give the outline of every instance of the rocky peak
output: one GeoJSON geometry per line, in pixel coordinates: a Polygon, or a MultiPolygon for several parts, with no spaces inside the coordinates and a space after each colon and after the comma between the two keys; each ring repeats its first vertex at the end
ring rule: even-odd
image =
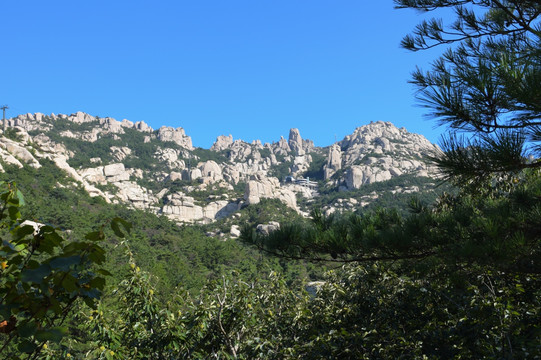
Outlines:
{"type": "Polygon", "coordinates": [[[164,126],[155,131],[143,121],[135,123],[125,119],[118,121],[112,118],[92,116],[82,111],[69,115],[23,114],[9,120],[7,124],[18,129],[18,142],[0,136],[0,158],[8,165],[40,167],[40,158],[50,159],[92,195],[104,197],[107,201],[125,203],[130,206],[163,214],[177,221],[210,221],[235,211],[247,204],[255,204],[263,198],[278,198],[292,208],[304,213],[308,202],[322,190],[313,180],[323,181],[324,189],[354,190],[374,182],[385,181],[401,175],[430,176],[434,173],[424,159],[438,149],[421,135],[410,133],[387,122],[378,121],[360,127],[340,141],[326,148],[315,147],[312,141],[302,138],[299,129],[290,128],[288,140],[283,138],[271,144],[255,140],[250,143],[224,135],[218,136],[210,150],[220,154],[214,154],[203,151],[195,154],[191,139],[183,129],[164,126]],[[90,156],[82,155],[78,147],[62,142],[62,136],[94,143],[107,133],[112,143],[99,142],[96,151],[90,156]],[[134,129],[146,134],[136,137],[137,141],[150,142],[154,139],[179,144],[182,148],[165,143],[159,144],[153,143],[143,150],[153,149],[152,153],[144,153],[149,164],[142,164],[138,154],[141,150],[128,129],[134,129]],[[215,190],[229,197],[209,200],[215,190]],[[303,177],[310,177],[314,185],[311,189],[303,177]],[[205,192],[210,194],[208,200],[200,196],[205,192]]]}
{"type": "Polygon", "coordinates": [[[223,135],[219,135],[221,136],[218,136],[215,142],[210,149],[210,150],[215,151],[221,151],[230,148],[233,143],[233,136],[231,135],[227,136],[223,135]]]}
{"type": "Polygon", "coordinates": [[[187,136],[184,131],[184,129],[180,127],[176,128],[163,126],[158,129],[157,138],[161,141],[170,141],[174,142],[183,147],[189,149],[193,149],[191,137],[187,136]]]}
{"type": "Polygon", "coordinates": [[[300,156],[304,155],[303,142],[303,140],[298,129],[296,128],[292,128],[289,133],[289,137],[288,144],[291,150],[292,151],[296,154],[300,156]]]}
{"type": "Polygon", "coordinates": [[[338,170],[341,169],[342,159],[342,152],[338,144],[333,144],[329,149],[329,151],[326,164],[324,166],[324,179],[327,180],[338,170]]]}

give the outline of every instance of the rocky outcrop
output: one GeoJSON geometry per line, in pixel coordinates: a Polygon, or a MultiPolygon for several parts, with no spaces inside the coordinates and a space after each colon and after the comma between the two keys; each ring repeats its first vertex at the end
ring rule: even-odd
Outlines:
{"type": "Polygon", "coordinates": [[[349,168],[346,174],[346,182],[348,189],[359,189],[362,185],[389,180],[390,180],[392,176],[390,171],[385,169],[381,169],[364,166],[363,167],[354,165],[349,168]]]}
{"type": "Polygon", "coordinates": [[[63,144],[56,143],[52,141],[49,137],[44,134],[37,134],[32,140],[42,152],[54,154],[63,155],[67,157],[71,157],[74,153],[69,152],[63,144]]]}
{"type": "Polygon", "coordinates": [[[303,155],[299,156],[295,156],[293,160],[293,164],[291,168],[291,173],[293,176],[297,176],[307,171],[312,161],[312,157],[309,155],[303,155]]]}
{"type": "Polygon", "coordinates": [[[128,147],[122,147],[112,146],[110,149],[113,157],[115,161],[123,161],[124,159],[132,154],[132,150],[128,147]]]}
{"type": "Polygon", "coordinates": [[[223,135],[219,135],[221,136],[218,136],[215,142],[210,149],[210,150],[215,151],[220,151],[225,150],[231,147],[233,143],[233,136],[231,135],[227,136],[223,135]]]}
{"type": "Polygon", "coordinates": [[[170,148],[160,148],[155,152],[154,157],[161,163],[165,163],[169,169],[181,170],[185,168],[185,164],[184,160],[180,159],[179,158],[181,154],[179,150],[170,148]]]}
{"type": "Polygon", "coordinates": [[[300,156],[304,155],[303,141],[298,129],[296,128],[291,128],[289,134],[289,138],[288,143],[289,147],[295,154],[300,156]]]}
{"type": "Polygon", "coordinates": [[[232,224],[230,230],[230,236],[234,238],[238,238],[241,234],[240,226],[235,224],[232,224]]]}
{"type": "Polygon", "coordinates": [[[282,136],[279,141],[275,145],[273,149],[275,154],[284,155],[286,155],[291,152],[291,148],[290,148],[288,143],[282,136]]]}
{"type": "Polygon", "coordinates": [[[210,160],[200,164],[199,165],[198,167],[201,172],[201,176],[206,180],[203,181],[211,182],[215,182],[219,181],[223,179],[221,167],[214,161],[210,160]]]}
{"type": "Polygon", "coordinates": [[[130,127],[133,127],[133,123],[125,119],[121,122],[111,118],[103,118],[105,119],[100,119],[100,124],[104,133],[123,134],[124,132],[124,127],[131,125],[130,127]]]}
{"type": "Polygon", "coordinates": [[[163,126],[158,129],[157,138],[161,141],[171,141],[189,150],[193,149],[191,137],[187,136],[184,131],[182,127],[175,128],[163,126]]]}
{"type": "Polygon", "coordinates": [[[402,128],[399,129],[389,122],[378,121],[355,129],[354,133],[345,137],[343,140],[338,143],[343,151],[343,165],[349,166],[365,156],[372,154],[387,154],[392,153],[395,158],[399,157],[406,158],[419,157],[432,154],[437,151],[437,147],[431,143],[422,135],[409,133],[406,129],[402,128]]]}
{"type": "Polygon", "coordinates": [[[151,191],[144,188],[139,185],[133,181],[118,181],[113,183],[118,189],[115,195],[119,202],[129,204],[136,209],[151,210],[155,212],[159,209],[153,205],[159,200],[153,196],[151,191]]]}
{"type": "MultiPolygon", "coordinates": [[[[296,195],[303,196],[303,206],[318,194],[317,183],[297,184],[293,181],[283,185],[274,175],[286,179],[288,174],[296,178],[304,177],[307,170],[313,170],[314,158],[320,166],[321,154],[327,157],[322,171],[326,186],[345,191],[405,174],[432,176],[435,172],[423,159],[438,149],[420,135],[410,133],[385,122],[375,122],[358,128],[350,135],[327,149],[315,148],[313,142],[302,138],[298,128],[290,129],[288,138],[270,144],[255,140],[250,143],[228,136],[218,136],[210,150],[221,153],[207,157],[204,152],[194,152],[191,139],[182,128],[162,127],[155,131],[144,122],[120,121],[79,112],[69,115],[24,114],[8,120],[8,125],[17,127],[21,140],[0,139],[0,158],[5,164],[39,167],[42,158],[51,160],[93,196],[100,196],[109,201],[127,204],[132,207],[163,214],[178,222],[209,222],[235,213],[243,202],[237,186],[246,182],[244,194],[245,204],[256,204],[264,198],[277,198],[299,212],[296,195]],[[68,149],[58,135],[94,143],[106,136],[106,140],[113,142],[108,155],[100,157],[104,149],[95,152],[86,167],[74,169],[69,164],[80,163],[81,157],[76,142],[70,140],[68,149]],[[137,166],[136,155],[152,156],[150,166],[142,165],[142,169],[126,168],[126,164],[137,166]],[[157,194],[141,185],[150,182],[157,184],[165,180],[157,194]],[[55,121],[59,121],[64,131],[47,136],[55,121]],[[26,130],[39,130],[40,134],[31,138],[26,130]],[[211,195],[203,199],[193,191],[207,192],[211,195]],[[151,144],[142,147],[133,140],[151,144]],[[127,129],[133,129],[145,134],[138,135],[127,129]],[[164,142],[157,147],[156,139],[164,142]],[[180,146],[172,146],[166,142],[173,142],[180,146]],[[149,148],[154,152],[147,154],[149,148]]],[[[365,205],[373,199],[369,197],[355,202],[334,203],[325,208],[326,212],[339,211],[365,205]]],[[[106,141],[101,141],[96,146],[102,146],[106,141]]]]}
{"type": "Polygon", "coordinates": [[[134,124],[134,128],[142,132],[153,132],[153,129],[149,126],[143,121],[139,121],[134,124]]]}
{"type": "Polygon", "coordinates": [[[336,171],[341,169],[342,162],[341,155],[342,157],[342,152],[339,145],[333,144],[329,149],[328,157],[327,158],[327,162],[324,166],[324,180],[328,180],[336,171]]]}
{"type": "Polygon", "coordinates": [[[7,163],[13,164],[19,167],[23,167],[21,161],[35,168],[41,167],[39,162],[32,154],[32,153],[19,143],[9,139],[2,137],[0,140],[0,157],[7,163]]]}
{"type": "Polygon", "coordinates": [[[196,168],[194,169],[184,169],[182,172],[182,180],[191,181],[201,178],[202,174],[200,169],[196,168]]]}
{"type": "Polygon", "coordinates": [[[297,210],[296,196],[291,190],[281,187],[277,178],[271,177],[268,178],[264,177],[252,177],[254,178],[247,183],[245,190],[244,198],[247,204],[256,204],[260,202],[262,198],[275,198],[279,199],[291,208],[297,210]]]}
{"type": "MultiPolygon", "coordinates": [[[[398,129],[392,123],[379,121],[357,128],[352,135],[347,136],[338,144],[343,151],[340,157],[342,161],[342,167],[348,168],[344,179],[347,189],[356,189],[365,184],[388,180],[395,176],[406,174],[414,174],[420,176],[435,175],[435,169],[420,159],[424,159],[438,151],[438,148],[421,135],[409,133],[405,128],[398,129]]],[[[330,151],[325,171],[326,180],[338,167],[338,149],[335,145],[330,151]],[[331,165],[333,158],[335,166],[331,165]]]]}
{"type": "Polygon", "coordinates": [[[79,111],[74,114],[70,115],[68,118],[69,120],[75,123],[79,123],[80,124],[88,122],[92,122],[96,120],[96,118],[90,115],[80,111],[79,111]]]}
{"type": "Polygon", "coordinates": [[[161,212],[171,219],[175,221],[182,222],[194,222],[203,218],[203,209],[201,206],[195,205],[193,197],[186,196],[180,193],[175,193],[167,196],[166,198],[167,202],[166,203],[161,210],[161,212]]]}
{"type": "Polygon", "coordinates": [[[239,139],[233,141],[233,137],[231,135],[227,136],[221,135],[217,139],[210,149],[210,150],[219,152],[220,151],[228,150],[227,153],[228,159],[232,162],[245,162],[251,159],[252,163],[257,156],[258,150],[262,149],[263,147],[259,141],[255,141],[251,144],[246,142],[239,139]]]}
{"type": "Polygon", "coordinates": [[[224,200],[215,201],[210,203],[203,208],[203,216],[210,220],[215,220],[224,218],[229,216],[235,212],[239,210],[239,204],[235,202],[231,202],[224,200]]]}
{"type": "Polygon", "coordinates": [[[270,221],[269,223],[265,224],[259,224],[255,227],[257,232],[262,234],[263,235],[268,235],[272,232],[280,229],[280,225],[278,222],[274,221],[270,221]]]}
{"type": "Polygon", "coordinates": [[[171,219],[178,222],[192,223],[195,222],[208,222],[230,216],[233,213],[239,210],[240,205],[235,202],[230,202],[226,200],[221,200],[213,201],[203,206],[196,204],[194,198],[181,193],[174,193],[166,196],[166,203],[161,210],[162,213],[171,219]]]}

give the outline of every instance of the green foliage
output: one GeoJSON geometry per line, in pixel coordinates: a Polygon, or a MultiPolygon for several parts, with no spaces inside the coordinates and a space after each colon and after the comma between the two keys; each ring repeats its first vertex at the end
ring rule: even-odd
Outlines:
{"type": "Polygon", "coordinates": [[[362,185],[359,189],[344,191],[340,191],[334,187],[322,188],[320,196],[314,198],[311,204],[312,208],[321,208],[328,204],[332,204],[339,199],[354,199],[360,202],[370,200],[370,204],[359,210],[363,212],[379,208],[392,209],[396,209],[402,213],[406,213],[410,199],[414,196],[426,203],[432,203],[442,194],[446,192],[453,194],[457,192],[456,188],[447,183],[434,184],[434,179],[408,174],[393,177],[389,180],[385,181],[362,185]],[[393,192],[392,190],[399,190],[416,187],[420,190],[413,194],[409,193],[393,192]],[[377,195],[374,200],[373,195],[377,195]]]}
{"type": "Polygon", "coordinates": [[[240,223],[247,223],[253,225],[267,223],[270,221],[276,221],[280,223],[284,223],[289,222],[295,219],[301,219],[300,215],[294,210],[290,208],[278,199],[272,199],[264,198],[257,204],[252,204],[245,208],[241,215],[240,223]]]}
{"type": "MultiPolygon", "coordinates": [[[[102,230],[88,233],[83,240],[66,242],[54,227],[44,225],[36,229],[32,225],[23,223],[19,207],[25,203],[21,193],[13,183],[0,182],[0,197],[2,205],[0,216],[2,235],[2,246],[0,250],[1,269],[0,286],[0,321],[1,342],[0,353],[11,359],[18,359],[24,356],[37,356],[46,342],[59,343],[67,333],[67,329],[64,325],[66,318],[76,309],[77,303],[82,301],[94,309],[104,290],[105,279],[110,273],[97,265],[103,266],[105,259],[105,251],[98,243],[105,238],[102,230]]],[[[119,224],[129,227],[123,220],[115,219],[111,224],[115,233],[119,236],[123,236],[119,224]]]]}
{"type": "Polygon", "coordinates": [[[539,317],[540,304],[539,297],[540,277],[531,275],[511,276],[505,273],[472,273],[457,281],[453,278],[440,278],[436,281],[411,274],[397,274],[391,266],[376,263],[370,266],[349,265],[329,273],[327,278],[321,283],[314,299],[308,303],[300,321],[305,323],[305,327],[296,343],[295,350],[296,358],[384,359],[399,358],[430,358],[439,359],[462,358],[490,359],[495,358],[534,358],[541,355],[539,317]]]}
{"type": "MultiPolygon", "coordinates": [[[[211,160],[214,161],[219,164],[224,163],[228,161],[227,156],[227,150],[224,150],[219,152],[213,151],[207,149],[199,148],[199,147],[192,150],[192,155],[196,158],[199,163],[199,161],[204,162],[211,160]]],[[[197,164],[192,164],[195,165],[197,164]]]]}
{"type": "Polygon", "coordinates": [[[272,152],[271,151],[269,148],[263,148],[258,150],[262,159],[271,157],[272,152]]]}
{"type": "Polygon", "coordinates": [[[17,128],[9,127],[3,132],[3,136],[9,139],[20,142],[21,140],[22,142],[22,136],[18,133],[18,129],[17,128]]]}
{"type": "Polygon", "coordinates": [[[304,178],[309,178],[312,180],[323,180],[324,177],[323,168],[326,162],[326,157],[318,153],[313,152],[309,155],[313,158],[307,171],[303,175],[304,178]]]}
{"type": "MultiPolygon", "coordinates": [[[[281,277],[272,272],[265,280],[243,281],[236,272],[209,282],[195,298],[181,289],[165,302],[160,301],[153,285],[154,279],[131,260],[126,278],[92,315],[86,315],[84,333],[88,335],[86,346],[78,352],[73,345],[68,351],[83,358],[173,359],[231,358],[236,359],[309,359],[330,358],[353,359],[426,358],[535,358],[541,355],[540,336],[540,278],[534,275],[515,276],[499,272],[473,271],[460,279],[449,277],[436,281],[418,276],[415,272],[405,274],[402,269],[391,264],[349,265],[328,272],[323,280],[313,285],[318,290],[310,296],[303,290],[289,286],[281,277]],[[116,304],[116,309],[106,304],[116,304]]],[[[57,357],[67,351],[49,352],[57,357]]]]}
{"type": "Polygon", "coordinates": [[[119,311],[99,310],[86,330],[93,340],[92,351],[94,357],[105,351],[113,351],[118,358],[141,359],[200,359],[205,358],[278,359],[291,350],[296,334],[295,323],[307,301],[306,296],[291,291],[283,279],[271,272],[267,280],[244,282],[238,278],[239,274],[235,273],[208,283],[195,299],[182,290],[165,304],[157,300],[152,283],[152,277],[130,261],[130,271],[126,280],[122,281],[113,294],[113,302],[121,305],[119,311]]]}
{"type": "Polygon", "coordinates": [[[283,161],[276,165],[271,166],[270,170],[269,171],[269,176],[272,176],[277,178],[281,181],[282,181],[289,175],[290,175],[292,164],[293,166],[293,161],[283,161]]]}
{"type": "Polygon", "coordinates": [[[414,213],[402,217],[397,211],[382,209],[357,215],[325,217],[317,211],[312,214],[312,224],[308,226],[291,225],[267,236],[245,231],[244,240],[268,251],[274,251],[283,256],[304,257],[320,254],[334,254],[333,258],[342,257],[336,261],[353,261],[392,260],[436,257],[441,264],[446,263],[450,266],[475,263],[500,271],[541,273],[541,265],[536,257],[541,253],[541,243],[536,230],[541,224],[536,217],[541,206],[541,179],[537,175],[534,180],[517,184],[509,193],[496,197],[459,196],[443,195],[434,208],[415,206],[414,213]],[[521,267],[529,263],[530,271],[521,267]]]}
{"type": "Polygon", "coordinates": [[[68,150],[73,152],[74,156],[68,160],[68,164],[74,168],[78,168],[88,166],[90,163],[90,159],[95,158],[101,159],[101,162],[105,164],[112,162],[113,159],[110,148],[113,146],[121,146],[122,143],[110,136],[103,136],[93,143],[83,140],[60,136],[56,133],[49,133],[48,136],[55,142],[62,143],[68,150]]]}
{"type": "Polygon", "coordinates": [[[312,224],[293,223],[267,235],[244,228],[241,238],[267,253],[290,259],[307,259],[318,262],[356,263],[356,267],[331,276],[309,308],[311,330],[304,332],[313,335],[305,340],[298,340],[300,352],[308,357],[371,358],[429,357],[438,358],[534,358],[541,355],[541,304],[539,300],[541,285],[541,240],[539,236],[541,200],[541,176],[536,172],[510,183],[506,192],[455,196],[444,194],[432,208],[414,200],[410,205],[412,213],[403,217],[396,211],[382,209],[366,213],[326,217],[319,212],[312,213],[312,224]]]}

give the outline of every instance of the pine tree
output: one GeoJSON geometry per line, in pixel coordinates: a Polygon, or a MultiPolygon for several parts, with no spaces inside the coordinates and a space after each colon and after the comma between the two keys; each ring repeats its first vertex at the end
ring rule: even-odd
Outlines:
{"type": "Polygon", "coordinates": [[[507,180],[524,169],[541,167],[541,163],[537,160],[541,155],[541,2],[524,0],[394,0],[398,8],[411,8],[426,12],[450,7],[455,13],[455,21],[447,25],[440,19],[425,20],[418,25],[412,34],[405,37],[401,43],[404,48],[414,51],[419,51],[442,45],[451,46],[432,65],[431,69],[425,72],[418,68],[413,74],[413,82],[418,90],[417,97],[421,104],[430,111],[428,115],[449,128],[450,133],[442,142],[443,153],[435,159],[447,179],[451,179],[460,185],[485,183],[489,180],[500,179],[507,180]]]}

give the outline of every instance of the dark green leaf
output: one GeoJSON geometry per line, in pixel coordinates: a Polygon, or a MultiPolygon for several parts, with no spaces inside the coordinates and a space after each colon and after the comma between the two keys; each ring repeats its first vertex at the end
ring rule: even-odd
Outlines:
{"type": "Polygon", "coordinates": [[[108,271],[104,269],[98,269],[97,272],[98,273],[105,276],[112,276],[112,274],[108,271]]]}
{"type": "Polygon", "coordinates": [[[31,353],[35,350],[37,346],[32,342],[31,342],[28,340],[23,340],[22,342],[18,344],[17,348],[20,352],[25,353],[31,353]]]}
{"type": "Polygon", "coordinates": [[[128,222],[121,218],[117,217],[111,221],[111,227],[116,236],[123,238],[125,235],[122,231],[121,232],[120,225],[122,225],[126,232],[130,232],[132,225],[128,222]]]}
{"type": "Polygon", "coordinates": [[[37,329],[37,325],[35,321],[29,321],[17,326],[17,331],[20,336],[24,338],[27,338],[31,336],[35,333],[37,329]]]}
{"type": "Polygon", "coordinates": [[[94,231],[96,232],[91,232],[85,235],[85,239],[93,241],[97,241],[102,240],[104,239],[104,235],[102,231],[94,231]]]}
{"type": "Polygon", "coordinates": [[[76,279],[72,276],[70,274],[66,274],[66,275],[62,281],[62,285],[66,291],[67,290],[69,292],[74,292],[78,290],[76,279]]]}
{"type": "Polygon", "coordinates": [[[45,277],[46,277],[51,274],[51,267],[47,264],[43,264],[38,267],[39,268],[33,269],[26,269],[22,271],[21,277],[22,281],[26,282],[41,283],[45,277]]]}
{"type": "Polygon", "coordinates": [[[51,329],[43,330],[38,330],[35,335],[36,340],[43,342],[50,341],[59,343],[62,339],[67,333],[67,329],[63,327],[56,327],[51,329]]]}
{"type": "Polygon", "coordinates": [[[16,207],[11,207],[11,205],[8,209],[8,211],[9,215],[12,220],[16,220],[20,219],[21,215],[18,208],[16,207]]]}
{"type": "Polygon", "coordinates": [[[16,233],[16,238],[19,239],[20,239],[26,236],[34,233],[34,227],[30,225],[25,225],[21,227],[19,227],[17,228],[16,233]]]}
{"type": "Polygon", "coordinates": [[[72,255],[74,256],[64,257],[59,257],[54,259],[49,262],[50,266],[54,269],[65,271],[69,270],[70,266],[81,263],[81,257],[77,255],[72,255]]]}
{"type": "Polygon", "coordinates": [[[97,288],[95,289],[103,290],[103,289],[105,285],[105,279],[102,277],[97,277],[93,279],[92,279],[89,284],[92,288],[97,288]]]}

